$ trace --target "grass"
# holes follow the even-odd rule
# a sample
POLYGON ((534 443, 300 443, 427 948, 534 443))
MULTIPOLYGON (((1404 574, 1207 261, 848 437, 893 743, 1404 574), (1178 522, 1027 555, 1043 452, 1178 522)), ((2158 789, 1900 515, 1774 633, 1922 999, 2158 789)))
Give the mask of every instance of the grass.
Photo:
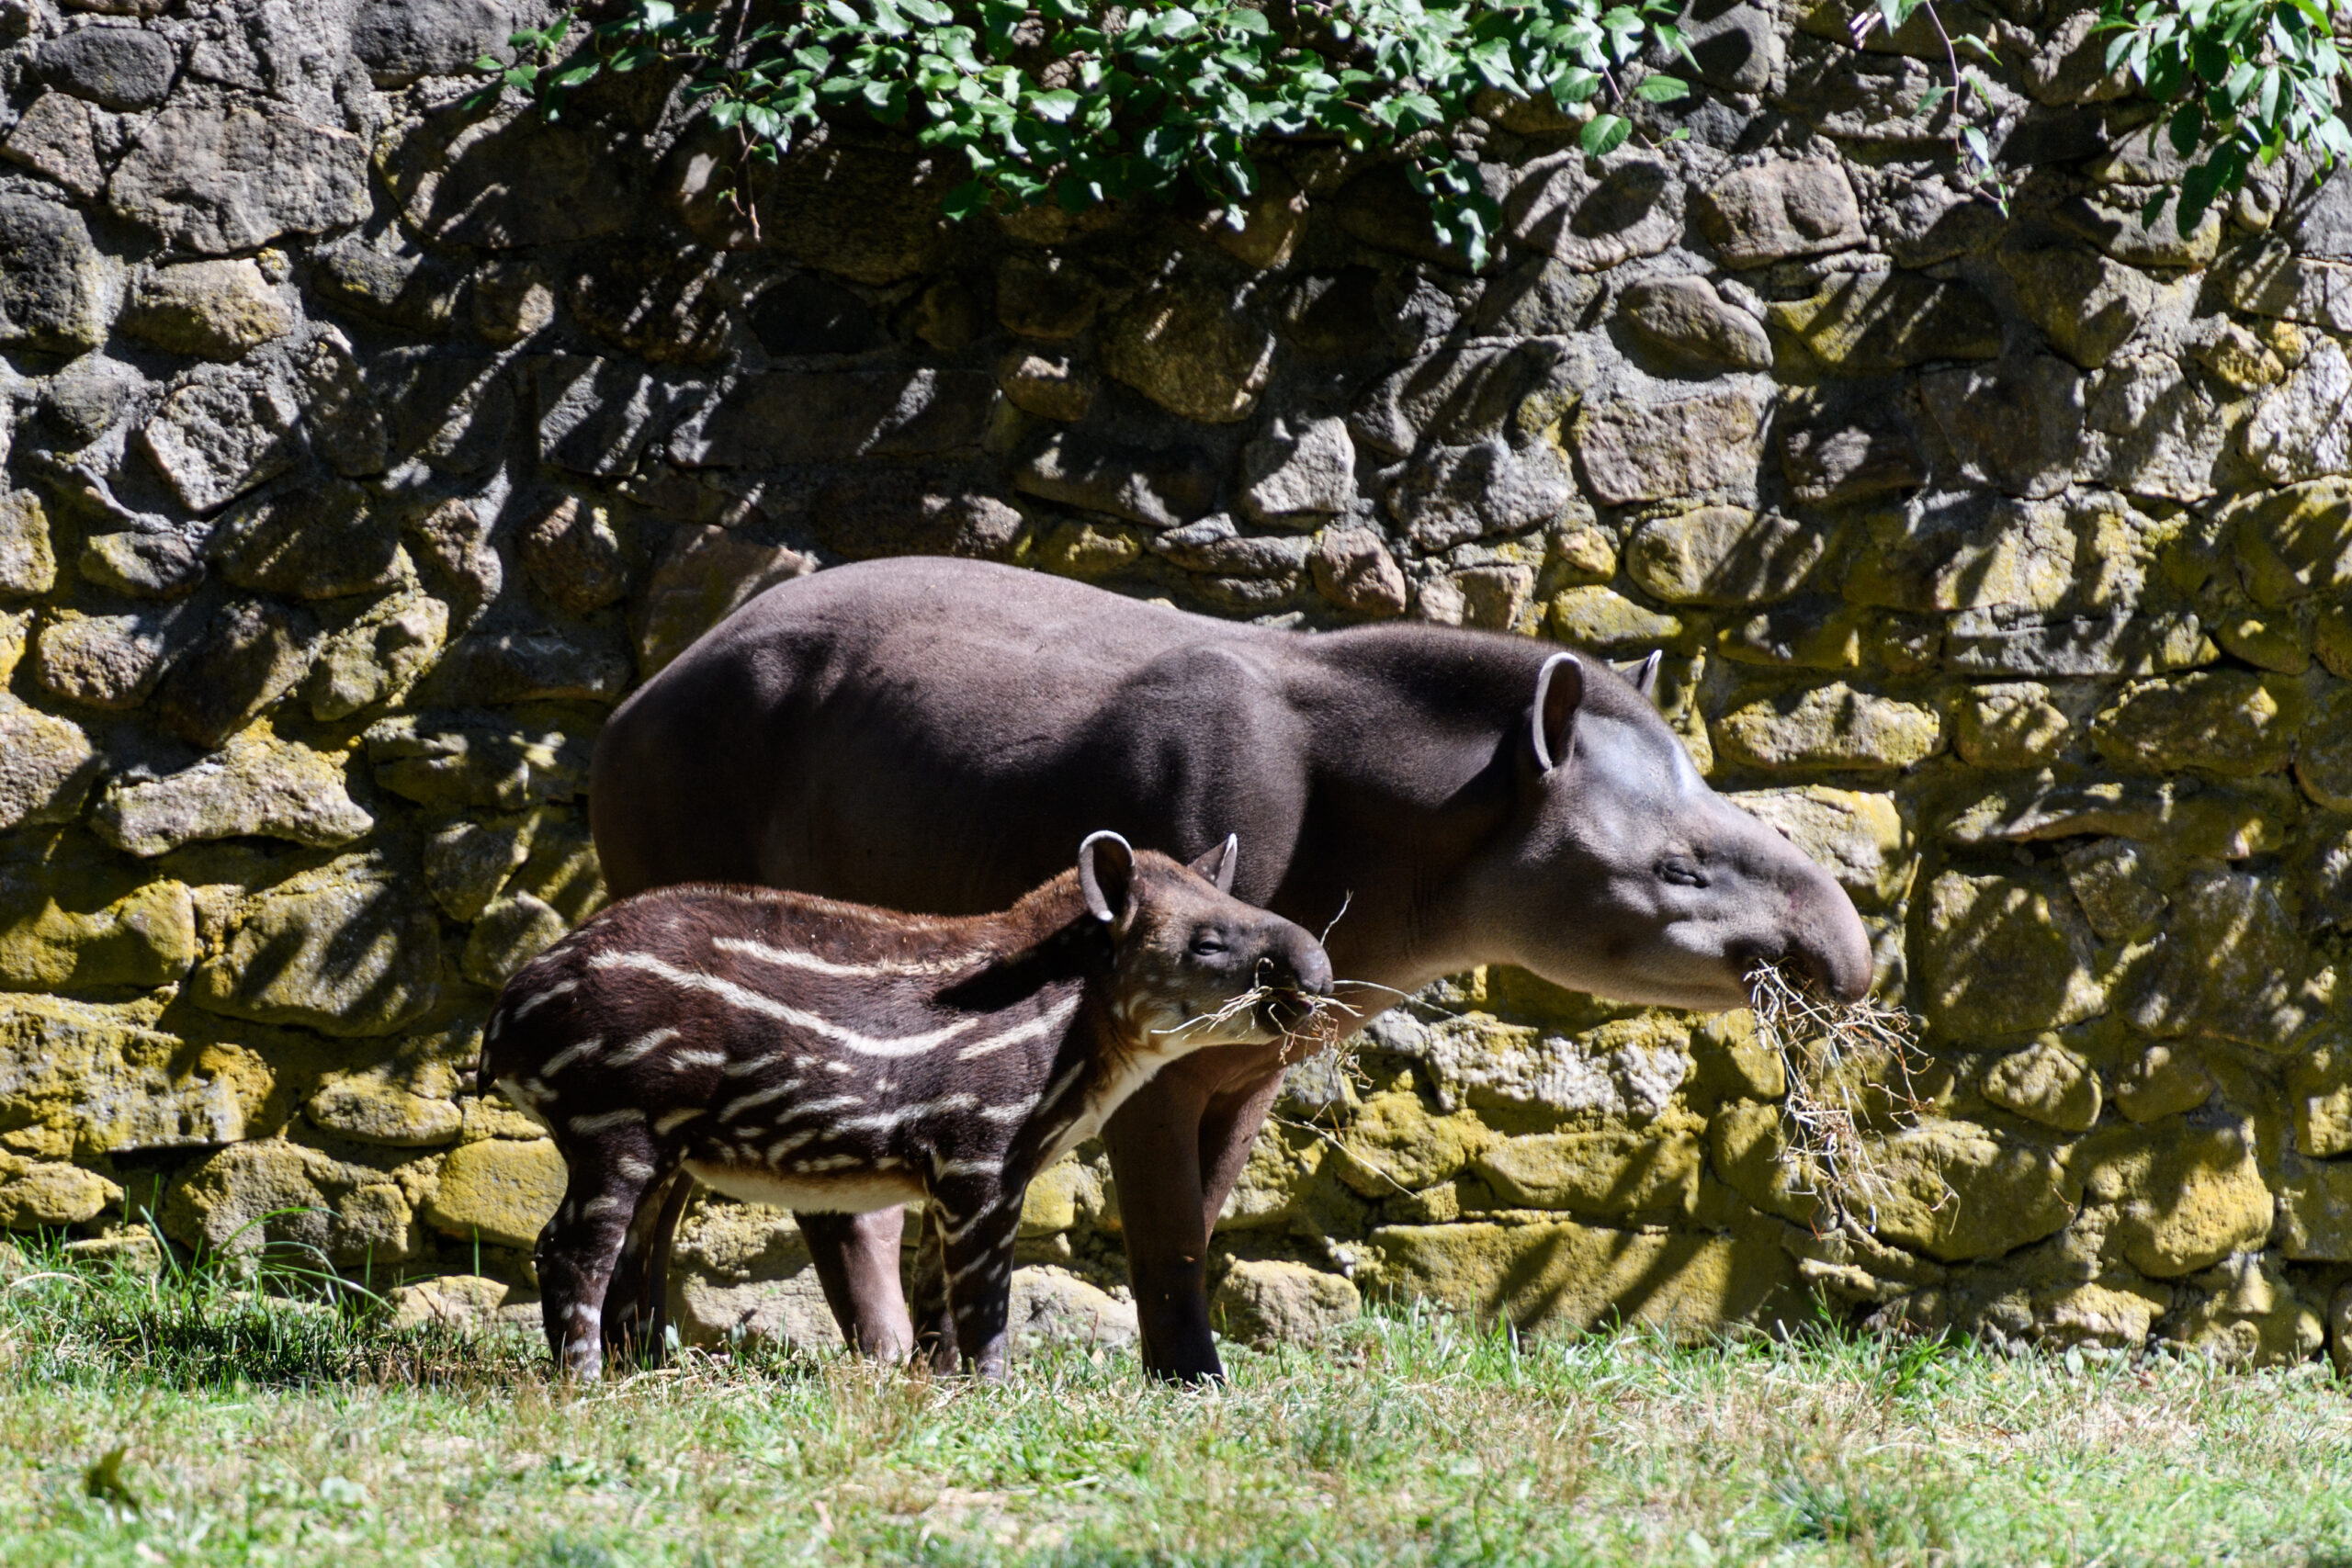
POLYGON ((1967 1346, 1831 1334, 1683 1348, 1631 1334, 1526 1344, 1410 1314, 1369 1318, 1322 1348, 1235 1355, 1228 1386, 1194 1392, 1148 1385, 1131 1357, 1049 1348, 1023 1357, 1001 1389, 933 1382, 837 1359, 707 1360, 578 1393, 551 1384, 529 1339, 389 1332, 359 1312, 278 1305, 202 1270, 149 1280, 61 1268, 50 1254, 0 1292, 0 1562, 17 1568, 106 1563, 525 1564, 541 1568, 820 1562, 1112 1564, 2352 1562, 2352 1405, 2324 1368, 2233 1373, 2197 1360, 2002 1357, 1967 1346))

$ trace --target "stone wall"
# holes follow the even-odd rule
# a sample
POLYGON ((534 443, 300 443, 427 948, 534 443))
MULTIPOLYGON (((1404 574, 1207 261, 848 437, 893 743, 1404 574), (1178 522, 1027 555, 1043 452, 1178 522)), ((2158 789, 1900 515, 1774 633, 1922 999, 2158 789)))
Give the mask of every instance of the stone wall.
MULTIPOLYGON (((1302 146, 1235 231, 1179 211, 941 221, 942 173, 853 130, 751 179, 646 76, 582 95, 562 123, 465 111, 458 69, 537 12, 510 0, 0 0, 0 1223, 135 1257, 143 1209, 183 1247, 304 1240, 420 1313, 529 1312, 526 1251, 561 1168, 519 1117, 464 1092, 480 1022, 501 978, 601 897, 581 798, 589 743, 612 702, 759 587, 850 558, 938 550, 1010 560, 1216 613, 1313 627, 1404 615, 1668 655, 1663 705, 1713 778, 1834 865, 1875 931, 1886 982, 1929 1022, 1928 1114, 1882 1147, 1897 1189, 1867 1231, 1823 1235, 1781 1151, 1779 1071, 1739 1024, 1613 1008, 1494 968, 1382 1021, 1354 1075, 1301 1072, 1233 1201, 1216 1265, 1238 1332, 1271 1332, 1386 1292, 1565 1326, 1621 1315, 1684 1326, 1833 1308, 2059 1344, 2183 1343, 2237 1357, 2297 1358, 2343 1332, 2352 1260, 2352 1043, 2341 976, 2352 886, 2352 186, 2270 178, 2186 238, 2143 209, 2181 167, 2111 79, 2075 0, 1947 0, 1946 17, 1996 33, 2004 68, 1987 123, 2018 190, 2007 214, 1959 184, 1940 117, 1917 114, 1940 51, 1908 34, 1850 48, 1839 3, 1696 0, 1706 85, 1683 141, 1588 163, 1543 113, 1502 112, 1486 144, 1509 240, 1483 271, 1433 243, 1396 171, 1302 146)), ((681 1302, 690 1333, 824 1335, 790 1230, 718 1203, 689 1223, 681 1302)), ((1117 1201, 1097 1159, 1057 1169, 1030 1197, 1023 1311, 1040 1323, 1114 1319, 1117 1201)))

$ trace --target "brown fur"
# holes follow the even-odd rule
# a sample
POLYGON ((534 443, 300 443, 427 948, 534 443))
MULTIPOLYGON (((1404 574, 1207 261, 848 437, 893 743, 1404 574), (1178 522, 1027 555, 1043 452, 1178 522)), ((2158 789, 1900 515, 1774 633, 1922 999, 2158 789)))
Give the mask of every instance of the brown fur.
POLYGON ((508 984, 485 1037, 483 1076, 548 1128, 570 1166, 570 1187, 537 1250, 550 1348, 569 1372, 594 1377, 607 1343, 659 1350, 669 1235, 693 1181, 802 1212, 855 1213, 917 1201, 934 1213, 957 1352, 987 1376, 1001 1371, 1012 1240, 1025 1188, 1036 1172, 1086 1135, 1164 1063, 1204 1046, 1276 1040, 1331 979, 1321 948, 1299 927, 1234 899, 1196 870, 1099 834, 1083 850, 1089 859, 994 916, 914 917, 771 889, 719 886, 671 886, 617 903, 526 965, 508 984), (617 1272, 621 1322, 603 1312, 617 1272))

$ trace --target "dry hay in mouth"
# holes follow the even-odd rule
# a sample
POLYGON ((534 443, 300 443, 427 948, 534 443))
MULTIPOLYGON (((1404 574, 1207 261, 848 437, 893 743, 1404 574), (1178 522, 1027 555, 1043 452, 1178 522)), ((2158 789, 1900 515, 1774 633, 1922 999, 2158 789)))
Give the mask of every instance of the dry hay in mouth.
POLYGON ((1914 1087, 1915 1075, 1926 1063, 1916 1043, 1916 1022, 1908 1012, 1869 998, 1845 1003, 1828 998, 1811 979, 1776 964, 1759 964, 1747 976, 1758 1041, 1782 1062, 1788 1089, 1781 1106, 1794 1175, 1790 1190, 1817 1199, 1816 1233, 1840 1227, 1851 1218, 1874 1230, 1878 1205, 1894 1193, 1864 1134, 1866 1121, 1891 1118, 1897 1126, 1914 1124, 1923 1107, 1914 1087))
POLYGON ((1263 1004, 1277 998, 1305 1008, 1305 1015, 1282 1032, 1280 1039, 1283 1061, 1287 1066, 1335 1047, 1342 1032, 1340 1014, 1355 1015, 1358 1010, 1332 998, 1278 991, 1273 987, 1259 985, 1233 998, 1213 1012, 1187 1020, 1168 1032, 1178 1037, 1195 1028, 1214 1029, 1241 1016, 1254 1012, 1263 1004))

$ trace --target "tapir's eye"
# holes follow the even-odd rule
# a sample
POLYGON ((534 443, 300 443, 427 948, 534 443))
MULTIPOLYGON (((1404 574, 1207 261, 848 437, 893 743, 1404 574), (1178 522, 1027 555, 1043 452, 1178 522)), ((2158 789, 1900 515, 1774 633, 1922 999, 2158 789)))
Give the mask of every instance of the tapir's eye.
POLYGON ((1195 933, 1190 941, 1190 951, 1194 956, 1210 957, 1224 954, 1229 951, 1227 942, 1214 931, 1203 931, 1195 933))
POLYGON ((1707 886, 1707 877, 1698 865, 1686 858, 1670 856, 1659 862, 1657 871, 1661 880, 1673 885, 1695 887, 1707 886))

